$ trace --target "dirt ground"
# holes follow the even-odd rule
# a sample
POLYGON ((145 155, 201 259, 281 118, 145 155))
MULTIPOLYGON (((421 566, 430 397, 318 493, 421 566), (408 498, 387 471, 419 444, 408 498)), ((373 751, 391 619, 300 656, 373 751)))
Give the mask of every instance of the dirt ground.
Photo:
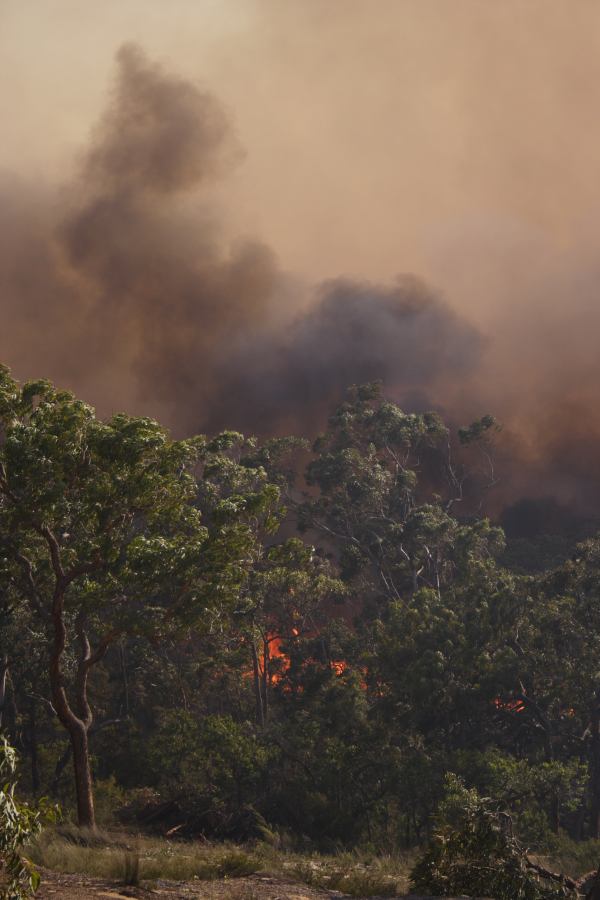
POLYGON ((229 898, 233 900, 325 900, 331 898, 341 899, 345 896, 339 892, 326 892, 263 875, 256 875, 238 879, 222 880, 211 882, 157 882, 149 889, 120 887, 103 880, 77 875, 65 875, 45 871, 43 877, 42 884, 36 896, 40 900, 83 900, 89 898, 105 898, 113 900, 123 900, 128 897, 138 900, 225 900, 229 898))
MULTIPOLYGON (((156 882, 151 889, 120 887, 110 882, 78 875, 65 875, 44 871, 42 884, 36 896, 40 900, 93 900, 101 898, 108 900, 123 900, 128 897, 137 900, 342 900, 348 896, 336 891, 321 891, 299 884, 264 875, 255 875, 245 878, 207 882, 156 882)), ((411 894, 414 900, 427 900, 427 898, 418 898, 411 894)))
POLYGON ((345 896, 338 892, 323 892, 301 885, 261 875, 257 875, 244 878, 209 882, 169 882, 161 881, 154 883, 150 889, 131 888, 118 886, 109 882, 80 875, 66 875, 48 872, 44 872, 41 886, 36 896, 40 900, 83 900, 89 898, 105 898, 113 900, 132 898, 139 900, 225 900, 229 898, 233 900, 321 900, 334 897, 339 900, 345 896))

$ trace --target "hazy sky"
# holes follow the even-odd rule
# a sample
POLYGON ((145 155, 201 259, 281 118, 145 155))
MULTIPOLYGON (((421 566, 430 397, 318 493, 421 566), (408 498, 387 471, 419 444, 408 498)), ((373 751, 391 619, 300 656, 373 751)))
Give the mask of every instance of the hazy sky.
MULTIPOLYGON (((453 309, 483 331, 483 360, 465 395, 473 412, 497 412, 532 448, 554 438, 558 412, 599 436, 597 419, 583 426, 581 409, 595 408, 600 388, 598 266, 600 210, 600 3, 593 0, 173 0, 0 0, 0 113, 4 127, 0 150, 0 176, 17 194, 70 183, 114 84, 116 51, 125 42, 136 42, 151 60, 215 95, 226 108, 245 155, 223 180, 202 186, 203 216, 213 216, 222 242, 256 239, 272 249, 278 269, 303 286, 339 276, 388 284, 400 273, 413 273, 440 292, 453 309)), ((19 341, 5 341, 1 352, 18 354, 19 341)), ((192 211, 196 195, 191 189, 183 201, 192 211)))
POLYGON ((125 41, 138 41, 150 56, 214 91, 229 109, 248 156, 222 189, 233 232, 259 234, 275 249, 284 267, 312 278, 346 273, 382 279, 407 270, 433 277, 462 304, 486 306, 476 296, 515 256, 563 253, 595 224, 600 197, 598 101, 600 97, 600 4, 592 0, 378 0, 130 0, 0 0, 0 108, 4 124, 0 166, 54 178, 78 152, 105 100, 117 48, 125 41), (476 274, 465 275, 476 257, 476 274))

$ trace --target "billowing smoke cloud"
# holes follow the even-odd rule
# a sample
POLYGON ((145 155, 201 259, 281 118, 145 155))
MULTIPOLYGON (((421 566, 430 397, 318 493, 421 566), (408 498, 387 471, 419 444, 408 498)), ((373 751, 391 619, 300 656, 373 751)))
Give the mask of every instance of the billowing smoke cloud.
POLYGON ((2 300, 10 327, 4 334, 1 354, 29 374, 45 373, 85 394, 103 410, 124 405, 163 417, 179 431, 230 426, 265 432, 288 425, 316 428, 325 404, 339 400, 348 384, 383 377, 390 386, 420 394, 441 379, 453 381, 476 360, 480 336, 416 280, 405 279, 391 289, 341 280, 324 285, 306 305, 280 271, 267 246, 249 241, 227 250, 209 203, 203 197, 215 177, 225 175, 242 155, 226 113, 215 98, 149 61, 138 47, 127 45, 117 54, 118 76, 109 106, 94 133, 77 178, 63 190, 57 211, 41 196, 24 205, 22 193, 12 192, 21 207, 3 221, 14 242, 3 262, 2 300))
MULTIPOLYGON (((595 344, 600 320, 595 290, 588 279, 568 305, 544 300, 567 290, 545 265, 543 276, 530 275, 531 305, 516 315, 511 295, 491 303, 485 333, 450 308, 440 295, 416 278, 405 276, 385 285, 341 277, 309 289, 283 271, 269 247, 257 240, 229 241, 229 220, 221 215, 213 186, 242 162, 243 153, 227 112, 214 96, 147 59, 140 49, 128 44, 117 54, 117 74, 110 100, 71 179, 56 192, 23 182, 0 181, 0 303, 4 325, 0 335, 0 356, 21 378, 47 376, 96 404, 102 414, 119 409, 156 416, 180 433, 234 426, 253 432, 316 432, 329 406, 341 398, 347 385, 382 378, 390 392, 409 408, 438 407, 458 423, 491 411, 507 424, 500 452, 503 500, 526 495, 553 494, 562 502, 590 508, 600 497, 600 431, 595 410, 600 368, 595 344), (573 352, 564 346, 575 308, 581 319, 573 352)), ((477 258, 464 258, 464 271, 478 276, 477 258)), ((529 265, 525 246, 521 269, 529 265)))
POLYGON ((203 188, 238 160, 240 151, 224 110, 215 98, 149 62, 138 48, 127 45, 118 52, 118 79, 112 102, 94 134, 80 177, 70 191, 69 205, 54 236, 68 271, 77 280, 79 304, 85 307, 80 329, 87 359, 81 360, 85 368, 102 360, 119 385, 130 383, 129 393, 166 415, 172 425, 189 428, 200 425, 203 405, 214 388, 212 375, 229 338, 248 329, 256 319, 268 318, 269 305, 274 303, 278 277, 273 257, 266 246, 247 242, 226 253, 207 208, 184 209, 185 193, 203 188))
MULTIPOLYGON (((423 284, 413 277, 401 277, 394 286, 387 287, 341 279, 325 283, 318 289, 312 306, 275 334, 260 336, 237 351, 234 368, 222 370, 220 381, 224 388, 229 413, 234 421, 245 423, 251 428, 257 417, 280 428, 282 423, 310 434, 322 424, 332 404, 343 398, 349 385, 380 380, 406 404, 415 409, 429 408, 436 403, 449 403, 455 389, 471 373, 480 359, 483 341, 478 331, 460 319, 423 284)), ((215 423, 219 421, 220 412, 217 406, 213 414, 215 423)))

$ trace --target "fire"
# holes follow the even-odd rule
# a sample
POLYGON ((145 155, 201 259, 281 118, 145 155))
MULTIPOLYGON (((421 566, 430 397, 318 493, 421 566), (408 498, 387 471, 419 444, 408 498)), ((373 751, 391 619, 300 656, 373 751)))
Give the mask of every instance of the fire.
MULTIPOLYGON (((264 684, 273 685, 280 684, 284 679, 291 666, 291 659, 282 649, 287 639, 279 634, 268 633, 262 640, 262 652, 256 653, 258 666, 257 673, 264 684), (273 667, 270 662, 276 663, 273 667)), ((337 677, 341 677, 348 669, 348 662, 342 659, 334 659, 329 662, 330 671, 337 677)), ((292 639, 300 637, 300 630, 296 627, 292 627, 290 631, 292 639)), ((367 690, 366 677, 366 670, 364 670, 361 685, 362 689, 367 690)), ((253 670, 247 670, 243 676, 248 678, 255 677, 253 670)), ((314 658, 305 662, 315 662, 314 658)))
POLYGON ((509 700, 503 701, 500 697, 496 697, 493 702, 496 709, 517 713, 521 713, 525 711, 526 707, 524 701, 520 699, 509 700))
POLYGON ((264 643, 264 650, 259 662, 260 671, 263 678, 266 671, 269 683, 276 684, 281 681, 283 677, 291 665, 289 657, 283 652, 281 648, 283 641, 282 637, 278 635, 270 635, 265 638, 264 643), (273 659, 278 660, 278 671, 274 672, 270 671, 269 661, 273 659))
MULTIPOLYGON (((265 666, 270 684, 277 684, 281 682, 291 665, 291 661, 282 648, 285 639, 279 635, 270 634, 264 639, 264 651, 259 660, 260 673, 264 678, 265 666), (270 660, 277 660, 277 671, 271 672, 269 664, 270 660)), ((330 670, 338 677, 342 676, 349 666, 345 660, 332 660, 330 663, 330 670)), ((299 637, 300 633, 298 628, 292 627, 291 631, 292 637, 299 637)))

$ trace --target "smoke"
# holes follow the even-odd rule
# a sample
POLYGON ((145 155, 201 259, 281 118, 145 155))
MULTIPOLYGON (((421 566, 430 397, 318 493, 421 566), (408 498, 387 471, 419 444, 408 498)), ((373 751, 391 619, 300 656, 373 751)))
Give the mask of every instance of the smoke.
POLYGON ((224 249, 208 206, 186 210, 183 201, 188 192, 200 191, 218 176, 228 172, 242 154, 224 110, 213 96, 151 64, 137 47, 127 45, 117 53, 118 77, 111 103, 94 134, 66 212, 55 235, 69 271, 77 278, 86 307, 83 335, 88 335, 84 366, 89 367, 89 351, 95 361, 102 358, 119 385, 130 381, 130 394, 152 407, 156 404, 174 427, 190 429, 200 424, 203 404, 214 389, 213 374, 230 338, 247 330, 256 319, 267 317, 279 280, 273 256, 265 245, 248 241, 230 250, 224 249))
POLYGON ((117 77, 107 110, 94 130, 75 179, 62 190, 58 209, 45 197, 13 192, 19 215, 9 209, 2 228, 13 237, 3 262, 2 300, 10 327, 5 333, 1 353, 30 374, 46 374, 82 393, 104 410, 124 405, 165 418, 178 432, 239 425, 264 433, 289 425, 317 427, 326 404, 338 401, 350 383, 384 377, 390 386, 418 392, 467 370, 477 356, 480 336, 421 284, 408 278, 389 288, 340 280, 323 285, 307 302, 281 271, 267 246, 250 240, 228 248, 206 193, 215 179, 228 173, 240 161, 241 149, 222 105, 211 95, 149 61, 138 47, 126 45, 117 53, 117 77))
POLYGON ((165 417, 174 428, 189 430, 201 424, 203 404, 214 389, 213 374, 227 348, 227 342, 269 314, 280 279, 270 249, 257 242, 244 242, 231 249, 224 248, 209 204, 186 208, 187 193, 203 188, 238 162, 241 152, 225 112, 216 98, 148 61, 140 49, 127 44, 117 54, 118 74, 108 108, 95 130, 75 178, 55 197, 14 189, 3 206, 2 304, 10 328, 3 333, 2 355, 30 374, 44 374, 85 394, 104 411, 123 405, 165 417))
POLYGON ((456 389, 479 362, 484 342, 480 332, 457 316, 424 284, 413 277, 403 276, 391 287, 343 279, 327 282, 316 289, 312 304, 281 330, 268 336, 260 335, 251 343, 239 348, 234 356, 235 366, 222 370, 220 378, 224 396, 217 396, 210 421, 218 424, 224 404, 231 420, 255 429, 257 421, 277 430, 283 427, 312 434, 321 427, 331 406, 343 399, 348 386, 382 379, 388 389, 412 409, 431 408, 434 404, 449 403, 456 389))
POLYGON ((587 239, 578 250, 559 253, 545 234, 496 222, 457 233, 437 255, 438 279, 458 309, 470 309, 470 316, 455 311, 440 292, 411 275, 379 282, 344 276, 311 287, 286 272, 265 242, 232 237, 236 220, 224 209, 217 185, 234 176, 245 156, 228 112, 215 96, 148 59, 136 45, 125 45, 116 56, 117 71, 108 103, 71 175, 59 189, 16 179, 0 179, 0 305, 5 326, 0 335, 0 356, 21 377, 47 376, 89 400, 104 414, 119 409, 155 416, 181 434, 230 426, 264 434, 288 431, 314 433, 349 384, 383 378, 387 390, 409 409, 436 407, 458 424, 490 412, 506 423, 499 451, 502 503, 518 497, 553 495, 560 502, 590 509, 600 497, 600 421, 596 411, 600 374, 596 342, 600 319, 593 249, 587 239), (581 263, 581 278, 573 279, 574 259, 581 263), (475 314, 477 295, 486 300, 475 314), (460 289, 468 300, 457 305, 460 289))

